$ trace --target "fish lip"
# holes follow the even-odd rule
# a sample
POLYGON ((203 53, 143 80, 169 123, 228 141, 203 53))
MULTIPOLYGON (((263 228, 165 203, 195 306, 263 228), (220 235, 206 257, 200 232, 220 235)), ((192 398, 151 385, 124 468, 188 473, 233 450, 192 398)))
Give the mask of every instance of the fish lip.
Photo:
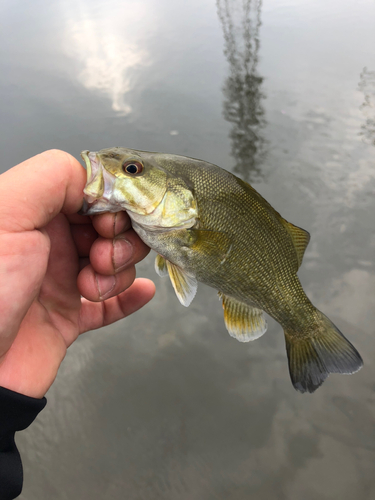
POLYGON ((90 205, 84 197, 83 199, 83 203, 81 208, 78 212, 79 215, 88 216, 88 215, 92 215, 92 213, 90 213, 90 209, 91 207, 90 205))
POLYGON ((108 212, 117 212, 122 210, 122 208, 114 205, 112 201, 108 196, 108 192, 111 193, 113 180, 111 175, 104 168, 98 157, 97 153, 86 150, 81 152, 81 156, 85 163, 87 172, 87 179, 85 187, 83 191, 84 195, 82 208, 79 212, 80 215, 91 215, 108 212), (90 184, 94 181, 100 170, 102 174, 104 183, 104 190, 100 197, 93 196, 88 188, 90 184))
POLYGON ((85 150, 80 153, 81 158, 84 160, 87 169, 91 168, 90 162, 89 161, 88 154, 90 154, 90 152, 89 150, 85 150))
POLYGON ((87 179, 86 184, 84 189, 84 193, 87 194, 85 191, 88 184, 93 181, 98 172, 100 168, 103 168, 102 164, 98 161, 98 157, 96 152, 91 152, 87 150, 81 151, 81 156, 85 163, 86 167, 87 175, 87 179))
POLYGON ((81 157, 85 163, 87 176, 86 183, 83 191, 84 195, 82 208, 79 210, 78 214, 86 216, 95 214, 94 206, 98 200, 94 200, 91 202, 88 201, 85 191, 87 185, 94 177, 93 169, 91 164, 92 154, 89 150, 85 150, 80 153, 81 157), (91 158, 88 156, 91 155, 91 158))

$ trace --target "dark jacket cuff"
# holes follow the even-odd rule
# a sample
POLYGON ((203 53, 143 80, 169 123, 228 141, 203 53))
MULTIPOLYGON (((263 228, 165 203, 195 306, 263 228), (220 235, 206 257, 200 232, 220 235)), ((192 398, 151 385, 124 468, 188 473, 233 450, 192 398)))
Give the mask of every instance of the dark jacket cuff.
POLYGON ((29 397, 4 388, 0 386, 0 500, 6 500, 15 498, 21 493, 23 480, 23 475, 21 459, 14 440, 15 432, 27 428, 34 420, 38 414, 46 405, 46 398, 38 399, 29 397))

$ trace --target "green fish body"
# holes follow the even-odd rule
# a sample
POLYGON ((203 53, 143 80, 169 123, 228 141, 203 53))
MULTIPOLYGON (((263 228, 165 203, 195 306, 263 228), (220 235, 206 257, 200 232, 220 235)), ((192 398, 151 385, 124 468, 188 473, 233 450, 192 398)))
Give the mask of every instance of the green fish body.
POLYGON ((207 162, 175 155, 145 152, 121 148, 109 148, 96 153, 83 152, 82 156, 87 164, 88 180, 85 189, 85 213, 92 214, 101 212, 126 210, 131 218, 133 227, 143 241, 158 253, 155 263, 156 272, 161 276, 168 275, 182 305, 188 306, 193 299, 200 281, 218 290, 224 308, 224 320, 229 333, 239 341, 246 342, 258 338, 265 333, 267 326, 263 310, 275 319, 284 329, 291 379, 295 388, 301 392, 314 392, 331 373, 353 373, 359 370, 363 363, 357 351, 325 315, 314 307, 304 292, 297 275, 309 238, 308 233, 283 219, 255 189, 231 173, 207 162))

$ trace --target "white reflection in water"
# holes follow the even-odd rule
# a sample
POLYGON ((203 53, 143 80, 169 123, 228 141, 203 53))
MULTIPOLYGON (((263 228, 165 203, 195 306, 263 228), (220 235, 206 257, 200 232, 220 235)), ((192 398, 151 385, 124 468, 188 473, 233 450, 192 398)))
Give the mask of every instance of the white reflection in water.
MULTIPOLYGON (((82 68, 78 75, 78 80, 87 90, 99 91, 110 97, 112 103, 111 107, 117 114, 124 115, 131 113, 132 109, 125 95, 134 87, 132 78, 135 68, 149 64, 149 55, 147 51, 139 46, 139 42, 132 32, 132 26, 140 24, 143 12, 142 3, 127 3, 126 6, 116 5, 111 2, 106 3, 105 8, 100 9, 94 14, 88 10, 89 5, 82 1, 78 6, 74 3, 74 15, 66 16, 66 49, 69 55, 77 59, 82 68), (78 10, 80 15, 76 15, 78 10)), ((67 8, 67 4, 63 8, 67 8)))

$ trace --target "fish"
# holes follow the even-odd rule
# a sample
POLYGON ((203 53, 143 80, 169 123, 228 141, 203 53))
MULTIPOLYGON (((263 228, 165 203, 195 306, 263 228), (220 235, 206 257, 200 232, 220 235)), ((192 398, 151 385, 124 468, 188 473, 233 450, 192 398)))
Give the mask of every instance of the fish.
POLYGON ((329 319, 313 305, 305 293, 297 275, 310 237, 308 232, 284 219, 252 186, 228 171, 203 160, 176 155, 113 147, 94 152, 85 151, 81 153, 87 169, 87 181, 84 191, 84 203, 81 213, 88 215, 110 212, 127 211, 134 230, 149 247, 156 251, 155 270, 160 277, 168 276, 181 304, 187 307, 193 301, 199 281, 217 290, 222 303, 225 325, 230 335, 241 342, 254 341, 267 331, 266 313, 277 321, 283 328, 290 376, 294 388, 301 393, 313 393, 331 373, 353 374, 363 366, 362 358, 355 348, 329 319))

